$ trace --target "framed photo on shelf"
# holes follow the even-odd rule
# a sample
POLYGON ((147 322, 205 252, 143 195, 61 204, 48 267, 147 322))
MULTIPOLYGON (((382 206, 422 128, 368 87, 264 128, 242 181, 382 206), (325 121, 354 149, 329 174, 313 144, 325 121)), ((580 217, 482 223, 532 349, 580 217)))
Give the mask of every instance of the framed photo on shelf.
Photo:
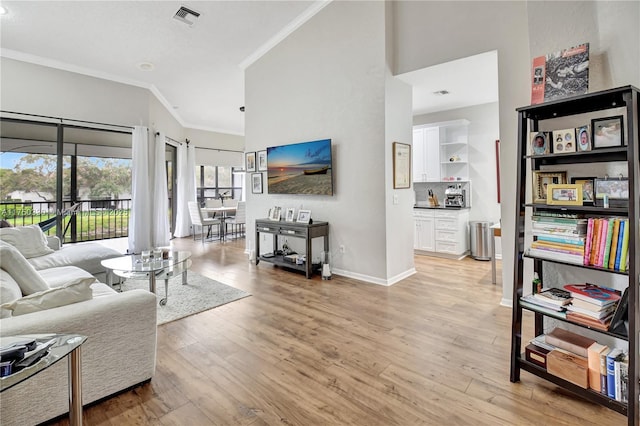
POLYGON ((403 189, 410 188, 411 182, 411 145, 398 142, 393 142, 393 189, 403 189))
POLYGON ((263 193, 263 188, 262 173, 252 173, 251 177, 252 189, 252 193, 256 194, 260 194, 263 193))
POLYGON ((257 152, 257 165, 258 171, 267 171, 267 151, 261 151, 257 152))
POLYGON ((612 147, 622 146, 624 141, 623 128, 623 116, 615 116, 606 118, 593 119, 591 123, 592 131, 592 137, 593 149, 612 147))
POLYGON ((550 153, 549 133, 545 132, 531 132, 530 135, 531 140, 530 144, 531 148, 531 155, 545 155, 550 153))
POLYGON ((547 188, 547 205, 582 205, 583 201, 582 190, 582 185, 578 184, 549 184, 547 188))
POLYGON ((582 152, 591 151, 592 147, 591 142, 591 138, 590 125, 586 125, 576 129, 577 143, 576 148, 578 152, 582 152))
POLYGON ((299 209, 296 221, 302 223, 310 223, 311 217, 311 210, 307 210, 299 209))
POLYGON ((576 151, 575 128, 553 131, 553 153, 570 153, 576 151))
POLYGON ((254 152, 249 152, 244 155, 246 156, 245 167, 246 172, 255 172, 256 170, 256 153, 254 152))
POLYGON ((281 217, 281 207, 275 206, 270 210, 270 214, 269 219, 275 221, 279 221, 281 217))
POLYGON ((288 208, 286 211, 285 221, 289 222, 293 222, 295 219, 295 209, 293 208, 288 208))
POLYGON ((566 172, 549 172, 533 171, 533 182, 532 203, 547 203, 547 187, 552 184, 559 185, 567 183, 567 176, 566 172))
POLYGON ((595 195, 594 188, 594 183, 595 177, 571 177, 571 184, 578 184, 582 186, 582 193, 583 205, 593 205, 595 200, 594 193, 595 195))
POLYGON ((624 207, 628 205, 629 197, 629 183, 628 178, 621 177, 619 178, 596 178, 594 182, 595 200, 595 206, 604 207, 604 200, 605 194, 608 198, 609 207, 624 207))

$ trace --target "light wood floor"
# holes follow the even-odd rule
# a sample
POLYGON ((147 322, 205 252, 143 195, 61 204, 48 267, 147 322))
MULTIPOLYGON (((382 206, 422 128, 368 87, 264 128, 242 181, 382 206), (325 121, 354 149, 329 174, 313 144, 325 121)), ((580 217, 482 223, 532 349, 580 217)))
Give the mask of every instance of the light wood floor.
MULTIPOLYGON (((491 284, 490 263, 469 259, 450 261, 417 255, 415 275, 389 288, 335 276, 329 281, 312 279, 266 264, 252 265, 244 253, 244 240, 203 245, 188 238, 173 241, 174 246, 194 252, 192 270, 251 293, 250 297, 158 327, 157 370, 152 382, 84 410, 86 425, 509 425, 624 425, 625 417, 597 405, 589 403, 523 371, 521 383, 513 384, 509 382, 510 309, 499 306, 502 288, 491 284)), ((532 330, 532 317, 525 317, 525 325, 532 330)))

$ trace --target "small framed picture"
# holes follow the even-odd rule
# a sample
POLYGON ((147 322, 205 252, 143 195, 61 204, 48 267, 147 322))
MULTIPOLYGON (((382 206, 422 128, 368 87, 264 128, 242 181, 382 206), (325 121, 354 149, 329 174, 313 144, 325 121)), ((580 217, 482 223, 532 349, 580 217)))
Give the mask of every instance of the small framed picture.
POLYGON ((582 192, 582 185, 576 184, 549 184, 547 190, 547 205, 582 205, 583 201, 582 192))
POLYGON ((295 219, 295 209, 293 208, 288 208, 286 211, 286 212, 285 220, 288 222, 293 222, 295 219))
POLYGON ((547 187, 552 184, 567 184, 567 177, 566 172, 547 172, 533 171, 533 188, 532 197, 533 203, 547 203, 547 193, 548 195, 547 187))
POLYGON ((610 207, 625 207, 628 205, 629 197, 629 183, 628 178, 621 177, 612 179, 608 178, 597 178, 594 180, 595 202, 595 206, 604 207, 604 201, 606 195, 610 207))
POLYGON ((256 170, 256 153, 254 152, 249 152, 245 154, 246 156, 246 161, 245 168, 246 172, 255 172, 256 170))
POLYGON ((591 143, 591 138, 590 125, 586 125, 576 129, 577 141, 577 148, 576 146, 578 152, 582 152, 591 151, 592 148, 591 143))
POLYGON ((265 151, 259 151, 257 154, 257 163, 258 171, 267 171, 267 152, 265 151))
POLYGON ((270 211, 270 215, 269 218, 270 220, 279 221, 281 217, 281 207, 275 206, 277 207, 273 207, 270 211))
POLYGON ((251 177, 251 181, 252 193, 256 194, 260 194, 263 193, 263 186, 262 173, 252 173, 251 177))
POLYGON ((571 184, 578 184, 582 186, 582 193, 583 205, 593 205, 595 200, 594 193, 595 195, 594 188, 594 183, 595 177, 571 177, 571 184))
POLYGON ((576 151, 575 128, 553 131, 553 153, 570 153, 576 151))
POLYGON ((531 138, 531 155, 545 155, 550 153, 549 134, 545 132, 531 132, 530 136, 531 138))
POLYGON ((307 210, 299 209, 296 221, 298 222, 305 223, 309 223, 311 219, 311 210, 307 210))
POLYGON ((614 117, 603 118, 597 119, 593 119, 591 123, 592 131, 592 137, 593 149, 612 147, 622 146, 624 141, 623 134, 623 116, 616 116, 614 117))

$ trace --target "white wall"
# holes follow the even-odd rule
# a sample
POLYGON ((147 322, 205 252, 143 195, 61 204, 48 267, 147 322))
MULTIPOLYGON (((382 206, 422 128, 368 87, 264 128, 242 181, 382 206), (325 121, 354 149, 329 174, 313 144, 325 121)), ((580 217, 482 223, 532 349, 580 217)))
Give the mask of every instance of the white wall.
MULTIPOLYGON (((385 4, 381 2, 333 2, 249 68, 245 73, 246 112, 246 151, 259 151, 271 146, 328 138, 332 138, 333 150, 334 196, 292 196, 261 194, 247 194, 248 210, 248 246, 255 247, 253 239, 254 219, 266 216, 270 206, 311 208, 313 220, 329 221, 330 227, 330 244, 335 272, 382 284, 388 284, 386 224, 387 187, 390 183, 385 171, 391 148, 385 139, 385 4), (338 245, 345 245, 345 254, 339 254, 338 245)), ((397 223, 398 230, 405 227, 412 229, 411 221, 397 223)), ((403 137, 395 132, 394 136, 403 137)))
POLYGON ((497 174, 495 152, 495 142, 499 137, 499 107, 497 102, 486 104, 415 116, 412 121, 414 125, 428 124, 461 119, 467 119, 470 123, 468 129, 468 147, 470 168, 471 194, 472 204, 469 217, 470 221, 488 221, 497 222, 500 218, 500 205, 497 201, 497 174))

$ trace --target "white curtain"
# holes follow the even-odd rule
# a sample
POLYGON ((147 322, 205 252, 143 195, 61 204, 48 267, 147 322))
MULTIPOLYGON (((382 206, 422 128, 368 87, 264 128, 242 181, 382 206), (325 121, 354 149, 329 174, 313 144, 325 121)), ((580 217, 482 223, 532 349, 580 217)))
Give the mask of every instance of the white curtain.
POLYGON ((129 230, 128 235, 129 252, 134 253, 140 253, 143 249, 151 248, 151 228, 149 225, 151 214, 150 177, 149 172, 149 155, 148 128, 141 126, 135 126, 132 135, 132 190, 131 192, 132 204, 129 221, 129 230))
POLYGON ((191 222, 188 210, 188 201, 196 201, 195 163, 195 151, 193 147, 189 147, 188 144, 183 144, 178 147, 177 154, 177 182, 176 207, 177 211, 176 218, 176 227, 174 233, 174 237, 183 237, 191 235, 191 222))
POLYGON ((155 138, 154 174, 152 198, 153 208, 152 206, 153 222, 152 239, 154 247, 168 246, 170 238, 169 225, 169 215, 168 196, 167 179, 165 161, 165 156, 166 146, 164 133, 158 131, 155 138))

